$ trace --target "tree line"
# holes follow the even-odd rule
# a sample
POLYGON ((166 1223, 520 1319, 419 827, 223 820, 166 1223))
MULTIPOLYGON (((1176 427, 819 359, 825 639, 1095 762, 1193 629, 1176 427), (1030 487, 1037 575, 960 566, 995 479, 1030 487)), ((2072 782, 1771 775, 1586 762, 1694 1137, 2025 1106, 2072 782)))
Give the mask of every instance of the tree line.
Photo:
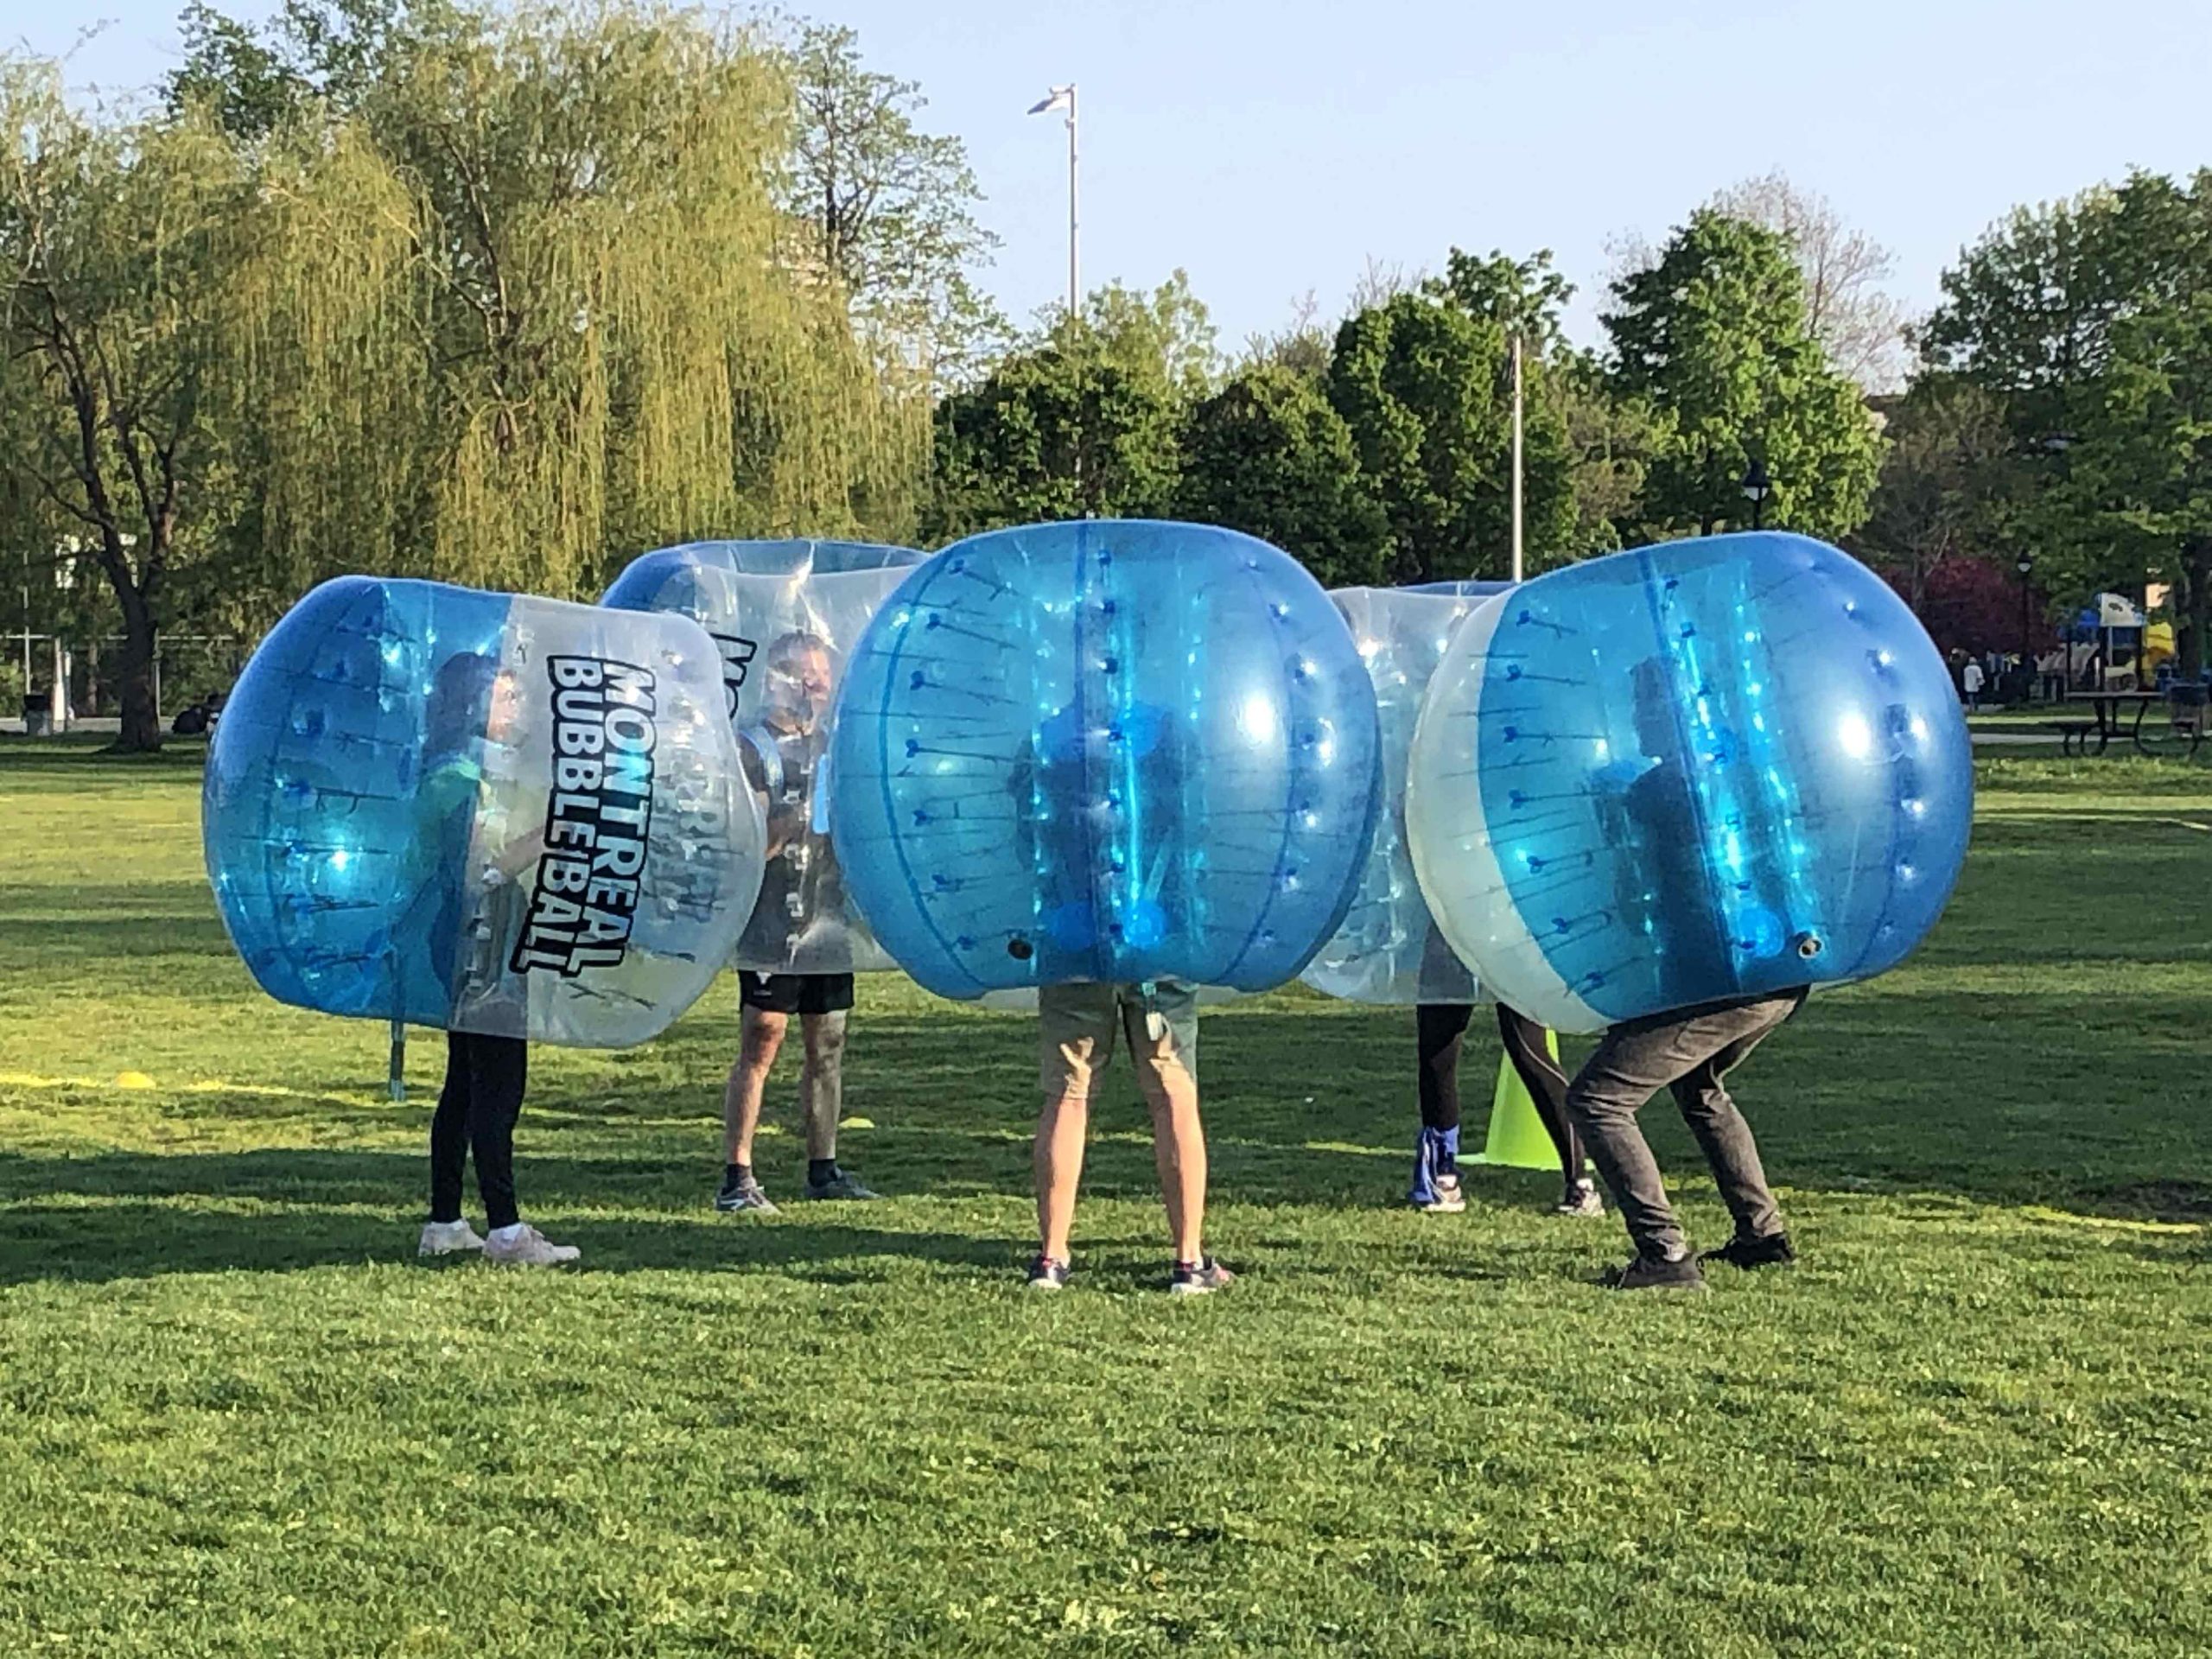
POLYGON ((1150 291, 1111 284, 1017 329, 976 285, 994 243, 962 145, 927 129, 920 88, 868 66, 849 29, 627 4, 492 9, 465 0, 289 0, 265 22, 188 6, 182 64, 149 97, 121 107, 85 106, 51 60, 1 59, 0 523, 43 625, 121 632, 125 747, 159 741, 149 671, 158 628, 258 630, 316 579, 357 569, 588 598, 637 550, 697 536, 817 534, 938 542, 993 525, 1087 513, 1187 517, 1231 524, 1284 545, 1330 585, 1504 575, 1510 543, 1511 365, 1517 341, 1524 388, 1524 540, 1531 571, 1646 540, 1768 523, 1846 542, 1923 602, 1958 569, 2031 569, 2041 599, 2067 604, 2099 588, 2171 584, 2192 669, 2212 592, 2212 185, 2144 175, 2011 217, 1961 253, 1935 314, 1908 327, 1880 287, 1887 256, 1779 175, 1722 190, 1659 243, 1621 245, 1593 350, 1568 340, 1560 320, 1573 291, 1548 255, 1446 250, 1431 274, 1369 270, 1340 318, 1303 306, 1284 329, 1227 352, 1180 272, 1150 291))

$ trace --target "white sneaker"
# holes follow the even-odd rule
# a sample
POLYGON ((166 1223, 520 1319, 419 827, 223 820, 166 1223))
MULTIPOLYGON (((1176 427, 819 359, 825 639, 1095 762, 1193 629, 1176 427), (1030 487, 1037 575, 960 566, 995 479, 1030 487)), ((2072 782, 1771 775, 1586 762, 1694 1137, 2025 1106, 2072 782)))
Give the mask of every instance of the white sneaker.
POLYGON ((494 1230, 484 1242, 485 1260, 499 1265, 545 1267, 575 1262, 582 1254, 576 1247, 554 1244, 527 1224, 518 1224, 511 1227, 494 1230))
POLYGON ((466 1218, 446 1223, 430 1222, 423 1226, 418 1244, 418 1257, 429 1258, 482 1250, 486 1248, 486 1241, 476 1234, 466 1218))

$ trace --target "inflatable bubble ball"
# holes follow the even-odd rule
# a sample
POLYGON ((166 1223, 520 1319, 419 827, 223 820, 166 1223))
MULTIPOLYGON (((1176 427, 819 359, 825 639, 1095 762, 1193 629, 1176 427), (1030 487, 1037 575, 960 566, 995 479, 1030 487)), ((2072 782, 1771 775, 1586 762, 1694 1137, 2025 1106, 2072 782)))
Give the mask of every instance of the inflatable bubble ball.
POLYGON ((833 742, 832 834, 852 888, 878 938, 917 981, 949 997, 1072 981, 1178 981, 1257 990, 1291 979, 1338 925, 1364 863, 1377 797, 1377 734, 1373 690, 1340 614, 1303 569, 1269 544, 1228 530, 1175 523, 1090 520, 1001 531, 955 543, 910 574, 871 624, 847 673, 833 742))
POLYGON ((1510 589, 1511 583, 1469 581, 1395 588, 1356 588, 1332 590, 1375 687, 1382 740, 1382 793, 1371 851, 1345 921, 1300 976, 1305 982, 1332 996, 1375 1004, 1462 1003, 1476 1001, 1479 994, 1474 977, 1436 928, 1415 876, 1404 833, 1405 770, 1421 703, 1432 677, 1462 621, 1487 598, 1510 589))
POLYGON ((202 804, 206 864, 229 936, 259 984, 279 1000, 325 1012, 580 1046, 624 1046, 652 1037, 691 1004, 725 963, 758 894, 765 831, 724 709, 715 645, 691 621, 414 582, 346 577, 315 588, 264 639, 236 685, 210 749, 202 804))
POLYGON ((1492 602, 1467 620, 1429 686, 1408 762, 1408 833, 1421 888, 1447 939, 1495 995, 1559 1030, 1581 1031, 1709 1001, 1866 978, 1900 962, 1934 925, 1963 863, 1973 801, 1969 743, 1957 698, 1936 649, 1897 594, 1839 550, 1797 535, 1757 532, 1675 542, 1554 570, 1492 602))
POLYGON ((836 689, 863 628, 909 569, 928 556, 917 550, 877 544, 803 541, 715 541, 659 550, 632 561, 601 600, 608 607, 683 614, 702 626, 721 650, 726 699, 747 777, 767 817, 769 856, 760 896, 734 956, 735 967, 759 971, 819 975, 890 970, 897 966, 870 934, 850 899, 830 838, 828 753, 836 689))

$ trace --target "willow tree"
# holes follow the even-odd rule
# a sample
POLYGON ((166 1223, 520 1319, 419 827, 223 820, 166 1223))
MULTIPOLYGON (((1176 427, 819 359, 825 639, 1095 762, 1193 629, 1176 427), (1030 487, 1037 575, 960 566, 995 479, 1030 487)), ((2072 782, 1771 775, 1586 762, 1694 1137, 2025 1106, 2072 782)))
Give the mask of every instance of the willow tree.
POLYGON ((568 596, 594 593, 626 552, 702 533, 906 534, 926 451, 926 411, 919 395, 887 382, 855 340, 837 286, 789 269, 775 254, 788 240, 775 194, 792 114, 779 60, 746 35, 688 14, 619 9, 596 12, 445 13, 437 29, 391 42, 349 108, 312 103, 258 144, 283 221, 258 271, 267 486, 260 518, 264 557, 297 579, 337 569, 389 569, 568 596), (350 189, 280 187, 338 170, 354 175, 350 189))
POLYGON ((264 210, 249 171, 221 134, 200 121, 115 121, 72 106, 52 61, 0 58, 0 525, 19 548, 90 560, 113 591, 124 638, 119 748, 155 749, 162 734, 152 674, 156 636, 177 588, 220 560, 237 487, 238 274, 251 260, 264 210))

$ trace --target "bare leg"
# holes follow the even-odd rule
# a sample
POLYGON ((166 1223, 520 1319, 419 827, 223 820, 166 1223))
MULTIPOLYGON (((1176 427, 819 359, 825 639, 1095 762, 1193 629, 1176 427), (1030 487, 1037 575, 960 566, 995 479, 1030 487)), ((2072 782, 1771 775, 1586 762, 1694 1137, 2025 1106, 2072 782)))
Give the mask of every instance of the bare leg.
POLYGON ((829 1160, 836 1158, 838 1124, 842 1110, 842 1058, 846 1037, 847 1014, 842 1011, 801 1016, 804 1057, 800 1082, 800 1095, 809 1160, 829 1160))
POLYGON ((751 1166, 753 1145, 761 1111, 766 1084, 783 1040, 789 1016, 747 1007, 741 1012, 741 1051, 727 1077, 724 1099, 724 1162, 751 1166))
POLYGON ((1172 1061, 1141 1068, 1140 1077, 1151 1115, 1156 1164, 1177 1262, 1195 1262, 1202 1258, 1202 1238, 1208 1179, 1208 1164, 1196 1081, 1179 1062, 1172 1061))
POLYGON ((1039 1117, 1033 1158, 1041 1254, 1064 1262, 1070 1260, 1070 1238, 1078 1190, 1087 1133, 1088 1096, 1065 1092, 1047 1096, 1039 1117))

